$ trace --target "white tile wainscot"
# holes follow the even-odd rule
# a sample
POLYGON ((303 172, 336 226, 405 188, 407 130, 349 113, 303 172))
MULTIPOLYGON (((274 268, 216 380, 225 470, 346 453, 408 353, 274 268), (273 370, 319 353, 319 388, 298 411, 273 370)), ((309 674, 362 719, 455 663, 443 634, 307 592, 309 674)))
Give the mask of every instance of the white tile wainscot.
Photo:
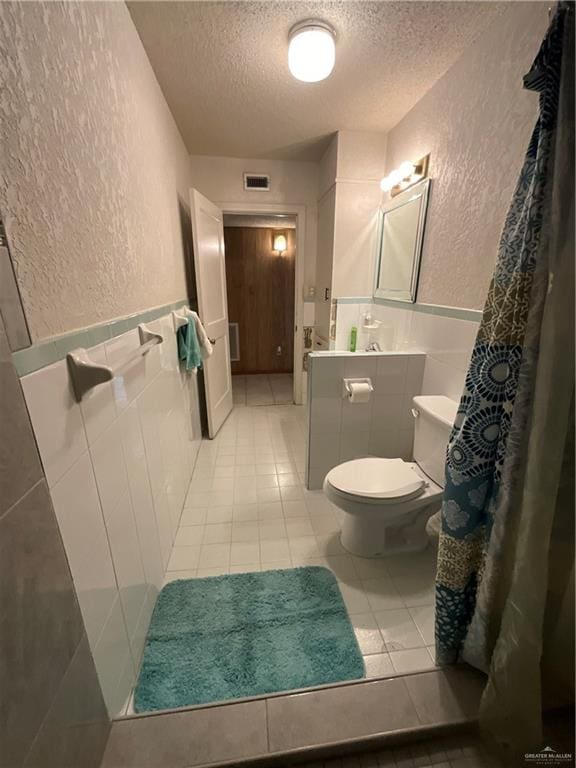
POLYGON ((421 393, 426 355, 417 351, 352 353, 331 351, 310 353, 309 361, 308 435, 306 469, 306 483, 309 490, 320 489, 327 472, 339 463, 368 455, 411 459, 413 438, 412 397, 421 393), (375 390, 369 403, 353 404, 343 398, 343 378, 370 377, 375 390))
MULTIPOLYGON (((162 586, 201 437, 196 376, 180 372, 171 315, 167 315, 149 324, 151 329, 163 335, 165 341, 122 370, 122 375, 89 391, 78 405, 72 394, 65 359, 30 374, 21 380, 46 474, 104 696, 111 717, 121 712, 134 684, 155 599, 162 586)), ((135 329, 87 350, 92 360, 113 366, 139 345, 138 333, 135 329)))
POLYGON ((396 352, 419 350, 427 355, 421 394, 441 394, 459 402, 482 313, 476 310, 463 310, 447 307, 419 306, 398 302, 397 306, 369 303, 367 299, 338 299, 336 325, 335 351, 348 349, 351 326, 358 327, 358 349, 365 348, 370 337, 378 342, 383 350, 396 352), (363 320, 368 311, 380 325, 376 331, 368 332, 363 329, 363 320), (461 313, 462 317, 453 315, 461 313))

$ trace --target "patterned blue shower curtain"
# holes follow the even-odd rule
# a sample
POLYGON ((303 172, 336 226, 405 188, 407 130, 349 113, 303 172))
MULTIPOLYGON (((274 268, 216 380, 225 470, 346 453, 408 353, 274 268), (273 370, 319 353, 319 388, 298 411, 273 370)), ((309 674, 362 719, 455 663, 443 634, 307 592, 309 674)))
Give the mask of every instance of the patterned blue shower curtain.
POLYGON ((498 575, 502 560, 507 527, 514 512, 514 486, 522 475, 520 468, 524 454, 543 306, 546 294, 548 273, 542 254, 547 237, 546 228, 554 153, 562 47, 563 26, 572 14, 567 3, 560 4, 530 72, 524 77, 525 88, 540 92, 539 114, 505 224, 499 247, 497 261, 453 430, 448 443, 436 590, 436 648, 438 664, 454 663, 462 658, 487 672, 495 636, 498 575))

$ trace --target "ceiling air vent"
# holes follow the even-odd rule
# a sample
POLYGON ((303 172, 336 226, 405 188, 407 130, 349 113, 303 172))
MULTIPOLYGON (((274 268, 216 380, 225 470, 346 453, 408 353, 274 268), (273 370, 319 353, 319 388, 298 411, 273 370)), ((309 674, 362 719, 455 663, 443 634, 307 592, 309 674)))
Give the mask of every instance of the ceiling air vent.
POLYGON ((270 191, 270 179, 269 175, 246 173, 244 173, 244 190, 270 191))

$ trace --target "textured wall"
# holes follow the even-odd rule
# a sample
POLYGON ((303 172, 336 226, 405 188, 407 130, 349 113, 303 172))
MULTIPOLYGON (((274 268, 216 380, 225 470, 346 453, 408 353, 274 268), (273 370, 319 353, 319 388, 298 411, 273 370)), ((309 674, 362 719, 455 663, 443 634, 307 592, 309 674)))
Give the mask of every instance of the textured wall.
POLYGON ((522 89, 522 76, 529 69, 546 29, 548 4, 515 2, 505 11, 401 121, 389 132, 386 163, 388 172, 407 159, 415 160, 431 152, 430 174, 433 180, 418 293, 418 301, 471 308, 482 308, 495 260, 500 233, 537 114, 537 95, 522 89))
POLYGON ((124 3, 28 3, 0 3, 0 81, 4 86, 0 105, 0 209, 5 221, 23 301, 34 340, 185 298, 184 271, 176 194, 188 198, 188 156, 124 3))
POLYGON ((304 287, 315 283, 318 180, 318 166, 315 162, 235 158, 192 155, 190 159, 193 186, 216 203, 283 204, 306 206, 306 220, 304 274, 304 287), (243 172, 270 174, 270 192, 246 191, 243 187, 243 172))

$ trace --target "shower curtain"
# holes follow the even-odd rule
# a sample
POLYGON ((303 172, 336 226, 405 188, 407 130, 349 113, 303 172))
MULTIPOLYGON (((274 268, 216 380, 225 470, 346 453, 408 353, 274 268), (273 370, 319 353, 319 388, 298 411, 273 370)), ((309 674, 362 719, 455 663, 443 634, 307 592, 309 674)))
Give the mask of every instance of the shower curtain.
POLYGON ((573 329, 574 220, 573 203, 573 43, 574 9, 570 3, 559 4, 534 64, 524 80, 525 87, 539 92, 539 115, 504 227, 495 268, 456 420, 448 443, 436 590, 436 642, 438 663, 448 664, 463 660, 490 674, 482 703, 481 719, 501 741, 518 747, 528 740, 537 747, 540 737, 540 662, 550 534, 555 514, 573 514, 572 510, 558 508, 557 501, 563 457, 570 444, 571 410, 574 386, 573 329))

